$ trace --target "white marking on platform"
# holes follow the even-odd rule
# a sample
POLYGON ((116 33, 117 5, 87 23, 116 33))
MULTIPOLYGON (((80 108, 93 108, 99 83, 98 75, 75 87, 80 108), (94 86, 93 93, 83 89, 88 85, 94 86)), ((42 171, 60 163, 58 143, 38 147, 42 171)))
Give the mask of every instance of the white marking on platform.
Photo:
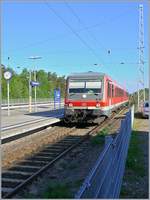
MULTIPOLYGON (((2 127, 2 129, 0 130, 5 131, 11 129, 16 128, 27 125, 33 124, 39 122, 45 121, 49 119, 46 119, 40 118, 42 119, 40 119, 29 121, 24 122, 19 124, 11 125, 6 127, 2 127)), ((63 117, 63 114, 60 115, 55 115, 54 117, 50 116, 52 115, 48 116, 45 117, 49 117, 50 120, 52 118, 63 117)))

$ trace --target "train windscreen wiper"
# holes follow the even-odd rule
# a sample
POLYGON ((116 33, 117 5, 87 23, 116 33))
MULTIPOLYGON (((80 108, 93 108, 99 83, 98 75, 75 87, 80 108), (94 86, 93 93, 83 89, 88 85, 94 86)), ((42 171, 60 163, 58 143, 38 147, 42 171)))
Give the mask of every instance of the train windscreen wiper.
POLYGON ((76 94, 77 93, 71 93, 68 95, 72 96, 76 94))

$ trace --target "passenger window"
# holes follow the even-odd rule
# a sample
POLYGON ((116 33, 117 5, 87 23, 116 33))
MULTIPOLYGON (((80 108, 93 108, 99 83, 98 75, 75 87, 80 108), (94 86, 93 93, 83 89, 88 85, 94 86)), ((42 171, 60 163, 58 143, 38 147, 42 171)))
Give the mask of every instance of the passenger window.
POLYGON ((112 85, 112 97, 114 97, 114 85, 112 85))
POLYGON ((108 81, 108 97, 111 97, 111 85, 108 81))

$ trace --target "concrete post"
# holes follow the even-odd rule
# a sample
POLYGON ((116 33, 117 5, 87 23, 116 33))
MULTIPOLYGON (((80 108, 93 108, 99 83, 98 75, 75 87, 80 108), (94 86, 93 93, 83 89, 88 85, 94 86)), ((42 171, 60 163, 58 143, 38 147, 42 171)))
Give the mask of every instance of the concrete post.
POLYGON ((31 80, 31 69, 29 72, 29 113, 33 112, 32 111, 32 93, 31 80))
POLYGON ((131 108, 131 126, 133 129, 134 117, 134 104, 131 108))

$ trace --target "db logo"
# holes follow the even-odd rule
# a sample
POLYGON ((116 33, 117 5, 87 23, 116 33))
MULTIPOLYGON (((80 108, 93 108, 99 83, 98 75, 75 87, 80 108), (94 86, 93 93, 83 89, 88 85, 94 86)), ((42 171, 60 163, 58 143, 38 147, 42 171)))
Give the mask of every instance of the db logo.
POLYGON ((87 104, 86 103, 82 103, 82 106, 87 106, 87 104))

